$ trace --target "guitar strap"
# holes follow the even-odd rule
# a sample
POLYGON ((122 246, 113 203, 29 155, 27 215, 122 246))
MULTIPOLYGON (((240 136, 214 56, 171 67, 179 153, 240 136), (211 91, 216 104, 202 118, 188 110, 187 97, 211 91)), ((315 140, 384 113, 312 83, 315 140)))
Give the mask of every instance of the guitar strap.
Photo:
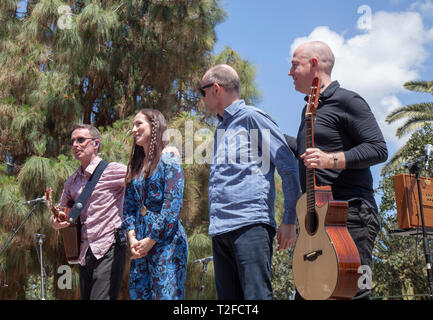
POLYGON ((82 192, 73 206, 67 217, 67 222, 71 223, 75 223, 79 217, 88 200, 93 192, 95 187, 101 176, 103 172, 109 163, 105 161, 100 161, 100 162, 89 179, 84 188, 82 192))

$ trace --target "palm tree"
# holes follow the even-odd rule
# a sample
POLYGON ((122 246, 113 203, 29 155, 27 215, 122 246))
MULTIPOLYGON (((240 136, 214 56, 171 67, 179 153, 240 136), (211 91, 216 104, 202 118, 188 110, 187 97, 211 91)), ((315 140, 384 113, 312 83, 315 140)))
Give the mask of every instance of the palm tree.
MULTIPOLYGON (((433 102, 425 102, 401 107, 393 111, 386 117, 386 121, 390 124, 402 119, 407 119, 403 125, 397 129, 396 136, 400 138, 405 135, 421 129, 433 123, 433 102)), ((399 166, 405 161, 409 160, 404 157, 410 147, 406 144, 395 153, 390 160, 386 163, 382 169, 382 174, 388 173, 399 166)), ((411 81, 404 84, 404 87, 409 90, 414 91, 433 94, 433 81, 411 81)))
MULTIPOLYGON (((400 138, 404 135, 419 129, 425 125, 433 123, 433 102, 426 102, 424 103, 419 103, 401 107, 397 109, 392 112, 386 117, 386 121, 390 124, 402 119, 407 118, 407 120, 402 126, 398 128, 396 132, 396 136, 400 138)), ((424 93, 429 93, 433 95, 433 81, 411 81, 404 84, 404 87, 409 90, 424 93)))

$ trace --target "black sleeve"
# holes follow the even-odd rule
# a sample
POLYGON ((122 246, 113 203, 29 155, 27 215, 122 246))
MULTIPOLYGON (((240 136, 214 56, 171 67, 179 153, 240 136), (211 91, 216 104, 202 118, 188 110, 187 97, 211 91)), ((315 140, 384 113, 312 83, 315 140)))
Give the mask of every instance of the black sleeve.
POLYGON ((345 107, 345 128, 353 140, 355 146, 349 150, 345 152, 346 164, 346 168, 358 169, 370 167, 371 166, 386 161, 388 157, 388 153, 384 137, 372 112, 366 101, 361 97, 356 94, 355 95, 346 100, 345 107))
POLYGON ((297 159, 299 159, 297 147, 297 142, 296 138, 289 136, 285 134, 284 135, 285 139, 288 145, 297 159))

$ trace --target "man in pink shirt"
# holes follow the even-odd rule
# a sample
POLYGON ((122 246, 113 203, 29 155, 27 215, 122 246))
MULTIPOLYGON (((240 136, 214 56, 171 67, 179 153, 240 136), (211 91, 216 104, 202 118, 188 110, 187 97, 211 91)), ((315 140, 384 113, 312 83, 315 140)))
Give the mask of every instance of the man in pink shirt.
MULTIPOLYGON (((95 187, 93 192, 82 211, 80 216, 81 226, 81 237, 79 261, 80 267, 80 286, 81 300, 100 300, 117 299, 119 293, 126 260, 126 253, 127 245, 121 234, 125 230, 119 230, 122 221, 123 203, 125 184, 126 166, 120 163, 113 162, 108 164, 95 187)), ((76 125, 71 136, 71 145, 75 158, 81 162, 81 167, 69 177, 65 183, 60 203, 60 207, 67 207, 68 202, 77 200, 95 169, 102 160, 98 155, 101 139, 98 129, 90 125, 76 125)), ((53 228, 58 229, 69 227, 69 222, 60 222, 52 215, 49 220, 53 228)))

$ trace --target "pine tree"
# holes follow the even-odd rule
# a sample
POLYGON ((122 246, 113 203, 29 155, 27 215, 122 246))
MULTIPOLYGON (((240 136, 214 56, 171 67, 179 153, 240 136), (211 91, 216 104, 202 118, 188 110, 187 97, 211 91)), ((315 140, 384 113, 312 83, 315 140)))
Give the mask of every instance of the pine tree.
MULTIPOLYGON (((65 180, 79 165, 73 157, 67 144, 72 124, 82 122, 95 124, 102 133, 102 147, 99 154, 106 160, 127 163, 133 137, 127 133, 131 128, 132 118, 138 110, 145 107, 156 108, 163 112, 172 128, 184 129, 185 121, 192 120, 194 132, 204 129, 213 134, 216 119, 206 114, 197 91, 202 75, 217 60, 211 53, 216 39, 215 28, 226 16, 218 0, 135 0, 131 1, 97 0, 28 0, 23 8, 18 8, 18 0, 0 1, 0 245, 4 244, 12 231, 19 225, 31 208, 23 205, 24 201, 42 196, 47 186, 53 189, 53 199, 58 202, 65 180)), ((7 272, 8 289, 0 289, 0 299, 23 299, 31 295, 26 295, 27 283, 32 283, 40 272, 34 242, 34 233, 45 233, 44 251, 45 265, 56 299, 78 299, 78 268, 73 267, 73 290, 61 290, 57 287, 58 267, 66 263, 61 236, 48 225, 49 212, 45 205, 40 204, 2 256, 1 261, 7 272)), ((185 180, 185 197, 182 220, 187 229, 190 242, 190 261, 210 254, 210 239, 207 235, 207 201, 208 165, 184 164, 185 180)), ((245 98, 253 101, 258 95, 253 79, 253 67, 235 52, 231 51, 236 63, 249 72, 242 73, 242 78, 253 90, 245 93, 245 98)), ((188 297, 195 300, 201 271, 197 264, 188 269, 188 297)), ((209 266, 203 298, 215 297, 212 266, 209 266)), ((128 299, 126 271, 121 298, 128 299)))

